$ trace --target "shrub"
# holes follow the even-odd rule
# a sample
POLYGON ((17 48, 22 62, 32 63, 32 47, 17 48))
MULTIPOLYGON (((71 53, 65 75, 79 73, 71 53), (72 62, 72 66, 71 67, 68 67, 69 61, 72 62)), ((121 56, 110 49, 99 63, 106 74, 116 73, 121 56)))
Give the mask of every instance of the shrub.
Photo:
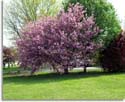
POLYGON ((104 71, 112 72, 125 71, 125 34, 123 31, 118 37, 118 38, 113 41, 109 46, 102 51, 101 52, 102 57, 101 55, 100 60, 101 64, 104 69, 104 71))
POLYGON ((21 65, 24 67, 31 67, 32 69, 31 73, 35 72, 35 70, 39 69, 44 63, 48 63, 53 66, 53 68, 59 72, 62 71, 68 72, 68 68, 72 68, 81 66, 83 67, 87 67, 91 62, 91 56, 100 46, 93 41, 93 38, 98 35, 99 31, 100 32, 99 28, 95 24, 93 16, 88 17, 84 9, 80 4, 75 4, 77 5, 70 5, 67 12, 61 11, 59 15, 57 17, 53 18, 47 17, 48 18, 43 18, 35 22, 29 24, 23 29, 22 34, 22 38, 24 39, 19 39, 17 40, 17 44, 19 49, 20 59, 21 65))

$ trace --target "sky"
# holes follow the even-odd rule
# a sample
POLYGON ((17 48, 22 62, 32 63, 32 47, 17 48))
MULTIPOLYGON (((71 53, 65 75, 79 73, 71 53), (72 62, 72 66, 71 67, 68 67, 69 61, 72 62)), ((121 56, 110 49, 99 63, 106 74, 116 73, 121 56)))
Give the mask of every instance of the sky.
POLYGON ((115 9, 119 19, 120 19, 122 28, 125 30, 125 0, 107 0, 112 3, 115 9))
MULTIPOLYGON (((123 28, 125 31, 125 0, 109 0, 107 1, 111 2, 114 7, 116 11, 116 13, 121 23, 122 30, 123 28)), ((11 40, 10 39, 10 38, 13 37, 8 34, 4 33, 3 36, 3 45, 7 46, 8 47, 12 46, 13 45, 11 40)), ((6 3, 10 3, 8 2, 12 0, 10 0, 3 0, 5 4, 6 3)))

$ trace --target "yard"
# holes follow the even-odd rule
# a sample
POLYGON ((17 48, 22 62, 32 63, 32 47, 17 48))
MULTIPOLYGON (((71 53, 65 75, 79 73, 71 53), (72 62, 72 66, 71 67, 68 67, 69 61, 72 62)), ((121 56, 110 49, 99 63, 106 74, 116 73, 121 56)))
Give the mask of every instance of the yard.
POLYGON ((3 65, 2 96, 3 100, 121 100, 125 99, 125 27, 123 27, 125 24, 124 20, 125 14, 123 11, 125 11, 119 3, 124 4, 123 2, 116 3, 117 0, 6 0, 7 2, 3 3, 3 12, 3 24, 3 35, 2 58, 3 65), (116 8, 115 4, 119 5, 120 9, 116 8), (84 67, 81 69, 73 67, 84 67), (68 68, 73 68, 73 70, 69 70, 68 68), (37 72, 34 74, 32 73, 37 72))
POLYGON ((86 74, 78 71, 74 71, 67 75, 61 75, 54 73, 49 73, 45 72, 37 74, 36 74, 33 76, 26 76, 8 75, 4 75, 3 78, 3 99, 9 100, 17 100, 21 99, 26 100, 30 99, 36 100, 55 99, 92 99, 103 99, 116 100, 125 99, 125 73, 106 73, 95 70, 89 70, 86 74))

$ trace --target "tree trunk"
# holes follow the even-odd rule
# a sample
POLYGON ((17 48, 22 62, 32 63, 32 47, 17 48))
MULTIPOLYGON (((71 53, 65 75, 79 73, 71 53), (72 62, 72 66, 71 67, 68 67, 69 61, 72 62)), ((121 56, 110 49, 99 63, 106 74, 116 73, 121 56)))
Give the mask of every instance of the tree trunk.
POLYGON ((68 73, 68 68, 65 68, 64 70, 64 74, 68 74, 69 72, 68 73))
POLYGON ((36 68, 33 68, 30 74, 31 75, 33 75, 36 70, 36 68))
POLYGON ((57 69, 53 63, 52 65, 53 71, 59 73, 58 68, 57 69))
POLYGON ((4 69, 6 64, 4 63, 3 63, 3 67, 4 69))
POLYGON ((88 72, 87 71, 86 66, 84 69, 84 73, 88 72))
POLYGON ((8 68, 10 68, 10 62, 8 62, 8 68))

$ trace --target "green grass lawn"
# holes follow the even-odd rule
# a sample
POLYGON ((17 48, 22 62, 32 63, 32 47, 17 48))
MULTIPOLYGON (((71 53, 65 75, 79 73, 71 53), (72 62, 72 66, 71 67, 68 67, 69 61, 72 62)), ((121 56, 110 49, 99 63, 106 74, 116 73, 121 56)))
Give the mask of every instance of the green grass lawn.
POLYGON ((72 72, 68 75, 60 75, 52 73, 44 73, 32 76, 13 76, 7 75, 3 77, 3 99, 10 99, 14 100, 18 99, 22 100, 31 99, 37 100, 38 99, 43 99, 41 100, 48 99, 93 99, 109 99, 113 100, 120 99, 125 99, 125 73, 107 73, 90 71, 86 74, 77 72, 72 72))

